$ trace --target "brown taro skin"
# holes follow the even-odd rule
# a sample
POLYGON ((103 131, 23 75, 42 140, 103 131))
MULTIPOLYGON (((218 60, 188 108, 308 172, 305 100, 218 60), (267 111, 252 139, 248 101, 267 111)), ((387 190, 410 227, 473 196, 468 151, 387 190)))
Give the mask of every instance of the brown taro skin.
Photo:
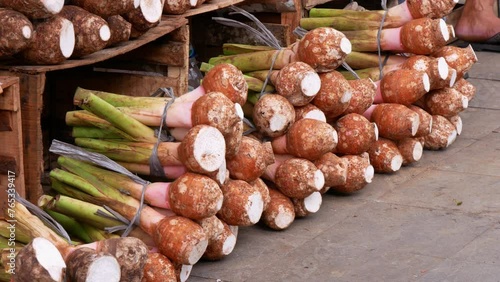
POLYGON ((344 159, 330 152, 325 154, 320 158, 314 162, 317 168, 323 172, 325 179, 325 187, 329 187, 343 185, 347 182, 347 175, 348 163, 347 159, 344 159))
POLYGON ((77 6, 68 5, 63 8, 59 14, 73 23, 75 31, 75 46, 72 57, 80 57, 91 54, 106 47, 108 40, 102 40, 100 34, 101 27, 109 25, 104 19, 85 10, 77 6))
POLYGON ((334 70, 340 66, 351 51, 351 45, 349 41, 343 33, 332 28, 328 27, 321 27, 310 31, 299 41, 297 53, 300 61, 308 64, 318 72, 326 72, 334 70))
POLYGON ((50 64, 50 65, 62 63, 69 57, 62 53, 60 46, 61 31, 65 25, 68 25, 68 20, 58 15, 54 16, 41 22, 34 24, 34 33, 28 47, 17 54, 22 58, 24 62, 34 64, 50 64))
POLYGON ((455 69, 457 72, 457 79, 463 78, 464 74, 478 61, 478 59, 471 45, 463 48, 451 45, 447 45, 435 51, 432 55, 434 57, 444 57, 445 61, 448 63, 449 67, 455 69))
POLYGON ((413 105, 408 106, 408 107, 419 115, 419 127, 416 134, 415 133, 415 137, 421 137, 425 136, 431 132, 432 126, 432 115, 430 114, 425 110, 415 105, 413 105))
POLYGON ((159 281, 166 282, 177 282, 176 271, 174 266, 172 262, 168 258, 163 255, 159 253, 149 253, 143 271, 143 277, 141 282, 155 282, 159 281))
POLYGON ((277 92, 286 98, 295 106, 303 106, 309 103, 314 97, 316 93, 309 93, 309 95, 303 94, 312 91, 309 89, 302 89, 302 81, 305 79, 312 80, 308 77, 313 77, 319 84, 307 86, 310 88, 317 88, 313 90, 318 90, 320 81, 318 76, 312 67, 305 63, 298 61, 289 64, 279 71, 275 85, 277 92))
POLYGON ((405 24, 401 27, 401 42, 405 51, 418 55, 428 55, 438 50, 442 47, 445 46, 449 38, 449 34, 443 34, 441 28, 442 20, 440 19, 419 18, 411 21, 405 24))
POLYGON ((409 106, 418 100, 428 92, 428 86, 424 85, 424 77, 425 73, 420 71, 407 69, 398 69, 400 70, 395 70, 388 73, 381 79, 380 88, 384 102, 389 103, 397 103, 409 106))
POLYGON ((132 25, 121 16, 116 14, 115 16, 111 16, 106 19, 108 23, 111 32, 111 36, 107 43, 107 47, 113 46, 121 42, 125 42, 129 40, 131 35, 132 29, 132 25))
POLYGON ((33 34, 33 28, 32 24, 26 16, 19 12, 8 9, 0 8, 0 57, 13 55, 21 51, 28 46, 33 34))
POLYGON ((256 127, 259 132, 268 137, 278 137, 285 134, 289 128, 295 121, 295 110, 292 104, 287 99, 280 95, 274 94, 266 94, 261 97, 254 106, 253 113, 253 120, 256 127))
POLYGON ((399 170, 403 162, 403 158, 395 142, 391 140, 383 138, 380 138, 374 143, 368 151, 371 165, 374 167, 375 172, 380 173, 390 173, 399 170))
POLYGON ((209 92, 199 98, 193 103, 191 113, 191 118, 193 126, 203 124, 212 126, 218 129, 224 136, 233 133, 234 128, 241 120, 236 110, 235 105, 228 97, 221 92, 209 92))
POLYGON ((368 176, 371 170, 371 176, 373 176, 373 168, 370 163, 369 158, 365 157, 361 155, 346 155, 341 157, 348 161, 348 166, 347 179, 345 185, 333 186, 329 189, 339 193, 345 194, 349 194, 360 190, 364 188, 367 184, 371 182, 371 178, 368 176))
POLYGON ((457 80, 453 87, 456 90, 466 97, 470 101, 473 99, 476 93, 476 86, 475 86, 464 78, 460 78, 462 79, 457 80))
POLYGON ((336 71, 329 72, 320 74, 321 84, 321 89, 315 97, 312 102, 316 106, 324 112, 327 119, 330 120, 339 116, 348 108, 352 95, 353 90, 352 89, 348 82, 340 72, 336 71))
POLYGON ((200 219, 211 216, 216 214, 220 208, 220 204, 222 203, 223 196, 219 186, 216 181, 207 176, 188 172, 175 180, 170 186, 169 193, 169 202, 171 210, 178 215, 181 215, 191 219, 200 219))
POLYGON ((227 160, 227 167, 233 179, 238 179, 250 182, 255 180, 263 174, 267 166, 274 163, 274 156, 270 150, 272 149, 253 138, 243 136, 241 144, 240 143, 239 153, 227 160))
POLYGON ((129 12, 134 9, 134 0, 71 0, 72 5, 76 5, 88 11, 89 12, 104 18, 106 18, 117 15, 121 15, 129 12))
POLYGON ((193 221, 187 218, 179 216, 170 216, 161 220, 158 224, 153 236, 155 242, 159 251, 174 263, 192 265, 196 263, 202 256, 208 244, 208 239, 201 226, 193 221))
POLYGON ((324 154, 333 150, 337 145, 337 134, 334 128, 328 123, 312 119, 305 118, 295 122, 290 128, 286 136, 287 142, 287 151, 292 155, 310 160, 314 160, 319 158, 324 154))
POLYGON ((435 19, 437 18, 441 18, 449 14, 453 9, 458 2, 453 0, 405 0, 411 15, 414 19, 426 17, 435 19))
POLYGON ((419 115, 404 105, 391 103, 383 103, 377 105, 371 115, 371 121, 376 123, 379 131, 379 136, 387 138, 387 139, 396 140, 402 139, 410 137, 414 137, 418 129, 419 123, 419 115))
POLYGON ((431 115, 440 115, 446 117, 451 117, 456 115, 461 112, 468 107, 468 98, 453 88, 441 88, 443 89, 434 90, 430 92, 426 95, 426 107, 431 115))
POLYGON ((319 183, 318 178, 318 172, 324 177, 321 172, 317 168, 312 162, 305 159, 296 158, 285 160, 278 168, 275 175, 275 183, 281 192, 285 195, 291 198, 297 198, 301 199, 305 198, 314 192, 319 191, 324 186, 324 178, 323 179, 323 183, 319 183))
POLYGON ((295 211, 293 203, 290 198, 286 196, 278 190, 273 188, 269 189, 270 198, 270 202, 268 208, 263 211, 262 220, 265 225, 274 230, 283 230, 289 227, 293 222, 295 218, 295 211))
POLYGON ((349 105, 343 114, 347 114, 352 113, 362 114, 373 104, 375 97, 377 89, 377 85, 369 78, 361 78, 363 79, 347 80, 352 89, 352 96, 349 105))
POLYGON ((241 105, 245 104, 247 99, 248 87, 242 72, 232 64, 221 63, 215 66, 208 71, 202 81, 202 85, 206 93, 213 92, 221 92, 232 101, 241 105))
POLYGON ((457 136, 457 132, 455 126, 446 118, 442 116, 438 115, 433 115, 432 118, 433 118, 432 129, 431 133, 425 136, 424 148, 428 150, 438 150, 446 148, 454 142, 457 136))
POLYGON ((343 116, 334 123, 334 127, 338 134, 338 143, 335 149, 336 153, 344 155, 358 155, 367 151, 376 139, 376 135, 372 123, 362 115, 353 113, 343 116))

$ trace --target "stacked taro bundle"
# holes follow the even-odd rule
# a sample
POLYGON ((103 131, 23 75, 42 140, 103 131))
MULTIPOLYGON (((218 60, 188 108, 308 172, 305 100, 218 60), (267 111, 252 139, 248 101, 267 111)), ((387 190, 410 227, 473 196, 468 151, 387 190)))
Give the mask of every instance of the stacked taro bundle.
MULTIPOLYGON (((362 115, 372 104, 373 98, 363 101, 362 97, 356 98, 357 102, 350 103, 354 94, 349 82, 336 70, 351 51, 351 43, 342 33, 332 28, 318 28, 309 32, 296 44, 280 50, 273 50, 267 47, 226 44, 224 50, 227 55, 213 58, 201 68, 207 70, 206 77, 212 77, 223 69, 233 69, 235 66, 244 73, 244 78, 249 84, 249 98, 243 107, 245 115, 251 123, 246 129, 252 133, 244 137, 237 159, 243 160, 232 165, 235 160, 228 159, 228 167, 231 177, 238 177, 245 180, 243 170, 256 166, 252 160, 256 159, 254 149, 259 142, 270 142, 275 159, 274 163, 266 167, 261 177, 268 186, 271 199, 270 205, 264 209, 263 222, 272 229, 281 230, 289 227, 296 217, 304 217, 319 210, 323 194, 330 189, 342 193, 350 193, 361 189, 372 181, 374 171, 367 152, 371 144, 378 139, 377 127, 362 115), (343 119, 338 119, 347 112, 351 113, 343 119), (270 85, 262 86, 267 79, 270 85), (260 94, 261 89, 270 93, 260 94), (248 149, 242 145, 249 142, 248 149), (347 125, 349 131, 344 130, 347 125)), ((375 85, 369 81, 361 86, 372 92, 368 96, 375 96, 375 85)))
MULTIPOLYGON (((453 143, 457 135, 461 133, 462 125, 459 113, 468 107, 468 102, 475 96, 475 87, 464 79, 464 75, 477 60, 471 46, 464 48, 445 46, 454 35, 453 27, 445 23, 441 18, 449 14, 458 1, 454 0, 432 1, 417 1, 409 0, 389 9, 383 20, 385 11, 355 11, 332 9, 311 9, 310 18, 301 19, 301 26, 306 29, 324 26, 331 26, 343 32, 353 45, 353 52, 346 58, 346 62, 352 67, 360 78, 374 80, 377 87, 374 105, 364 115, 378 125, 381 138, 378 145, 371 149, 372 162, 377 172, 389 172, 397 170, 397 165, 391 168, 386 165, 377 165, 374 161, 380 158, 380 152, 390 151, 396 156, 398 146, 404 165, 420 159, 421 147, 433 150, 446 148, 453 143), (379 45, 385 56, 380 59, 376 53, 379 45), (377 40, 378 29, 383 21, 380 33, 380 41, 377 40), (417 112, 418 117, 407 109, 417 112), (382 61, 385 65, 379 68, 382 61)), ((356 78, 349 71, 341 71, 348 80, 356 78)))
POLYGON ((177 14, 185 12, 185 7, 197 6, 191 1, 170 1, 166 4, 164 0, 122 0, 114 1, 84 0, 76 0, 66 1, 66 6, 64 0, 29 0, 25 1, 13 0, 0 0, 0 22, 2 26, 0 33, 0 57, 14 56, 30 64, 59 64, 70 58, 80 58, 103 49, 140 36, 160 22, 163 13, 177 14))

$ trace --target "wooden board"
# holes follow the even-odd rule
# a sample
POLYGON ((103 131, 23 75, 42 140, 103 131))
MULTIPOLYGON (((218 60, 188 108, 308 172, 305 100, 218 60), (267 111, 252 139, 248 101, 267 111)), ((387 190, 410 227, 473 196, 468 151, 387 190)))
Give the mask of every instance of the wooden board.
POLYGON ((99 62, 101 62, 136 49, 165 35, 182 26, 187 24, 188 20, 183 17, 179 16, 163 16, 162 20, 158 26, 149 30, 143 35, 137 39, 124 42, 114 47, 105 49, 94 53, 79 59, 70 59, 59 65, 43 65, 39 66, 15 65, 14 64, 8 65, 0 65, 0 69, 5 69, 16 72, 22 72, 34 74, 51 71, 73 68, 81 66, 90 65, 99 62))
POLYGON ((8 193, 11 199, 15 191, 24 197, 26 196, 24 175, 23 158, 22 119, 20 105, 20 92, 19 79, 15 77, 0 76, 0 83, 3 93, 0 97, 0 124, 2 124, 0 131, 0 139, 2 144, 0 147, 0 188, 0 204, 3 208, 8 199, 8 193), (13 188, 10 190, 6 189, 13 188))
POLYGON ((186 12, 182 16, 186 17, 190 17, 201 14, 209 12, 228 7, 232 5, 238 4, 244 2, 244 0, 211 0, 201 5, 197 8, 191 9, 186 12))

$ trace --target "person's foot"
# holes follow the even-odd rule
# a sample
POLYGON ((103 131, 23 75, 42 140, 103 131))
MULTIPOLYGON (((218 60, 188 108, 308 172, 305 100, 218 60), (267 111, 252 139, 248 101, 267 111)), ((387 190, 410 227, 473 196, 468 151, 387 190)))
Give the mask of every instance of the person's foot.
POLYGON ((462 40, 470 42, 483 42, 500 32, 500 19, 495 14, 493 10, 493 1, 473 0, 467 0, 464 7, 461 17, 455 27, 456 37, 462 40))

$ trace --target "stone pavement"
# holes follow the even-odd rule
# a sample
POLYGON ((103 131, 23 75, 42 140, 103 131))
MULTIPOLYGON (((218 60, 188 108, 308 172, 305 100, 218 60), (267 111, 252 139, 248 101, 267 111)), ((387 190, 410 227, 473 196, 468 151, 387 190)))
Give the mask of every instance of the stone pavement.
POLYGON ((373 182, 354 195, 342 196, 328 194, 323 197, 323 205, 318 213, 295 221, 289 229, 281 232, 272 231, 262 226, 254 226, 240 229, 237 245, 233 253, 219 262, 200 262, 194 266, 189 282, 220 281, 419 281, 423 282, 446 281, 481 282, 500 281, 500 70, 500 53, 478 52, 479 60, 470 72, 470 80, 477 88, 476 98, 471 101, 468 109, 461 114, 463 121, 463 131, 454 144, 444 151, 425 151, 422 160, 391 175, 376 174, 373 182))

